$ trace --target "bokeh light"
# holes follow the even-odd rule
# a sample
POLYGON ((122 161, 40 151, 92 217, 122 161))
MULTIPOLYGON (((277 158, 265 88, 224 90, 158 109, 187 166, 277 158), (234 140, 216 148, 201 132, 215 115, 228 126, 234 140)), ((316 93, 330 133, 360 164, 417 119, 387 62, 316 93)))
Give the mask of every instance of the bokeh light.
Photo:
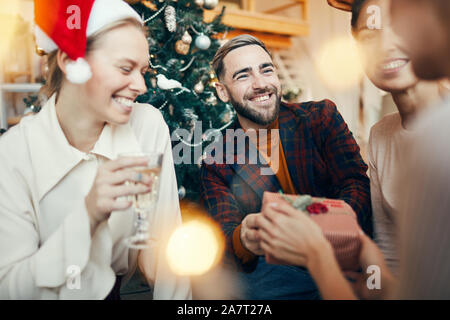
POLYGON ((358 85, 363 74, 363 70, 359 54, 358 54, 355 41, 350 37, 339 37, 329 41, 323 45, 318 56, 317 65, 320 77, 329 88, 342 91, 358 85))
POLYGON ((0 61, 4 56, 5 52, 9 51, 11 42, 16 33, 17 26, 19 21, 20 10, 19 5, 19 1, 12 1, 0 0, 0 61))
POLYGON ((195 219, 184 224, 174 231, 168 242, 167 251, 167 256, 169 265, 173 272, 179 275, 188 276, 196 276, 204 274, 213 268, 220 259, 223 253, 223 238, 218 228, 213 222, 206 219, 195 219))

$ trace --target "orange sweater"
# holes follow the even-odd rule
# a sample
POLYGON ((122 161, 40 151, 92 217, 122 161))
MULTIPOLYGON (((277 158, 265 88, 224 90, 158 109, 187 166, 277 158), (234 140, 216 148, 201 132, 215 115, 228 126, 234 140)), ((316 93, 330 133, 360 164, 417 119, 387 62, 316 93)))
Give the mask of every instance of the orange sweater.
MULTIPOLYGON (((281 142, 279 136, 276 142, 277 146, 271 146, 271 129, 278 129, 278 119, 268 128, 267 139, 267 145, 262 147, 255 141, 251 141, 256 145, 259 152, 267 161, 272 169, 274 171, 284 193, 289 194, 295 194, 297 193, 290 176, 281 142), (271 157, 270 151, 273 149, 279 151, 279 157, 271 157)), ((236 255, 244 264, 256 258, 255 255, 244 247, 241 241, 240 236, 241 224, 233 231, 233 247, 236 255)))

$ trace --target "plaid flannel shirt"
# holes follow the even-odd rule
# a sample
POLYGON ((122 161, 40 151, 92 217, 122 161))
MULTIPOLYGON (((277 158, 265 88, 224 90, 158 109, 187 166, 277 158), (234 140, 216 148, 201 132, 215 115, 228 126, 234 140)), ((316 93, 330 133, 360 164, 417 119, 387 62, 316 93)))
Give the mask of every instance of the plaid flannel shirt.
MULTIPOLYGON (((364 231, 370 235, 372 234, 371 204, 370 197, 370 183, 366 172, 368 168, 361 157, 359 147, 333 102, 326 100, 318 102, 307 102, 299 104, 281 104, 279 116, 279 133, 290 176, 298 193, 319 197, 324 197, 344 200, 353 208, 364 231)), ((264 191, 278 192, 281 188, 275 175, 260 175, 262 163, 250 164, 248 155, 251 144, 245 143, 246 150, 237 150, 237 143, 234 144, 234 153, 227 152, 225 146, 232 138, 231 131, 227 130, 223 137, 223 160, 221 164, 212 161, 211 157, 203 160, 201 172, 201 194, 202 200, 210 216, 220 224, 226 238, 226 261, 238 267, 244 267, 234 254, 232 242, 233 231, 239 226, 247 214, 260 212, 264 191), (231 164, 226 164, 226 157, 232 157, 235 161, 231 164), (238 163, 238 156, 245 157, 245 164, 238 163)), ((241 128, 238 120, 236 120, 233 130, 241 128)))

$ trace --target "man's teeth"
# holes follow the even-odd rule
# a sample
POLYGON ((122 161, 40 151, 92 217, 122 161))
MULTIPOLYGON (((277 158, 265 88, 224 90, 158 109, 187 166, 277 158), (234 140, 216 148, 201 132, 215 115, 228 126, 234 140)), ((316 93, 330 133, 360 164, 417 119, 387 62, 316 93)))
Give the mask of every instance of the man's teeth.
POLYGON ((395 60, 397 61, 393 61, 384 65, 383 66, 383 70, 389 70, 398 68, 404 66, 407 62, 404 60, 395 60))
POLYGON ((251 99, 256 102, 261 102, 265 101, 269 99, 269 95, 264 95, 266 96, 255 97, 257 98, 251 99))
POLYGON ((128 107, 131 107, 133 104, 133 100, 121 97, 115 97, 114 100, 118 103, 128 107))

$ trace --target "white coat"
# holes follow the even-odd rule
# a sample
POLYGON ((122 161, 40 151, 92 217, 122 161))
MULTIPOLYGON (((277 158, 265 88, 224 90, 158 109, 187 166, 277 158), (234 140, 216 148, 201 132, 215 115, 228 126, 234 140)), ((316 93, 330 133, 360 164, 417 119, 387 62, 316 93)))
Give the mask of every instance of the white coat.
POLYGON ((168 267, 162 242, 181 221, 176 180, 171 149, 169 131, 160 112, 149 105, 135 104, 128 124, 117 126, 106 124, 92 152, 86 154, 76 149, 69 144, 59 124, 55 109, 55 97, 53 95, 37 115, 27 117, 0 138, 0 299, 104 299, 113 287, 117 275, 123 275, 127 280, 136 269, 138 253, 126 247, 122 240, 134 232, 134 218, 132 209, 112 213, 109 219, 101 223, 91 238, 89 222, 84 199, 92 185, 99 165, 109 159, 114 159, 122 152, 164 152, 164 160, 160 182, 160 195, 151 230, 160 241, 156 249, 145 249, 139 257, 139 263, 145 276, 154 288, 154 299, 191 299, 191 292, 189 279, 175 276, 168 267), (77 278, 77 269, 82 273, 77 278))

